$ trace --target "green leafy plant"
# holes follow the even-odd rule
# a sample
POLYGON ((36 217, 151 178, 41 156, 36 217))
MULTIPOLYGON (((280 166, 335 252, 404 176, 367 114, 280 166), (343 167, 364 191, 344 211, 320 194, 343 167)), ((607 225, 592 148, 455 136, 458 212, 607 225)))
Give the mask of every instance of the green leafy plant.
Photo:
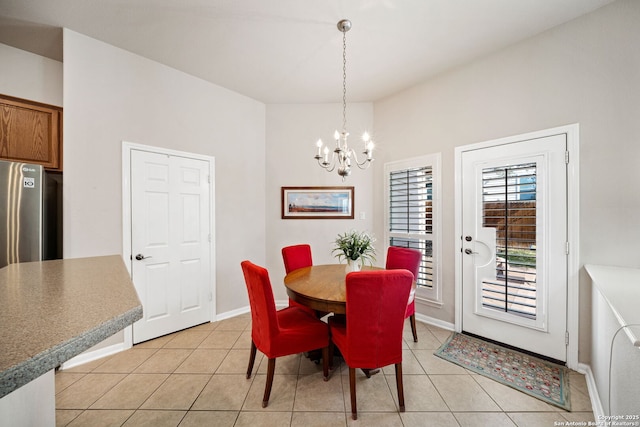
POLYGON ((375 259, 375 250, 374 246, 375 238, 365 232, 359 232, 355 230, 338 235, 335 241, 335 247, 332 252, 339 260, 346 259, 357 260, 359 257, 363 263, 368 262, 370 265, 375 259))

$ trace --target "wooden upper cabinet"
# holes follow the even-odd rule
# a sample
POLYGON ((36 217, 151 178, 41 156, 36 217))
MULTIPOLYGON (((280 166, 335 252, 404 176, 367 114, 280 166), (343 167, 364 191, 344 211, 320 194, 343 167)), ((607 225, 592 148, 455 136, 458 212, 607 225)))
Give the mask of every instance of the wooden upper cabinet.
POLYGON ((0 159, 39 164, 50 170, 62 171, 62 108, 54 106, 2 95, 0 95, 0 159))

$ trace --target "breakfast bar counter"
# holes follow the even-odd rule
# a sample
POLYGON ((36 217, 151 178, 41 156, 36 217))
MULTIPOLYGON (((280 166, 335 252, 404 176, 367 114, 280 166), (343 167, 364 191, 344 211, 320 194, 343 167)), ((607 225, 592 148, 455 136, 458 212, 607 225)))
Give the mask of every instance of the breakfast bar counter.
POLYGON ((142 306, 122 259, 119 255, 12 264, 0 269, 0 411, 7 408, 6 401, 15 391, 53 370, 64 362, 79 354, 142 318, 142 306))

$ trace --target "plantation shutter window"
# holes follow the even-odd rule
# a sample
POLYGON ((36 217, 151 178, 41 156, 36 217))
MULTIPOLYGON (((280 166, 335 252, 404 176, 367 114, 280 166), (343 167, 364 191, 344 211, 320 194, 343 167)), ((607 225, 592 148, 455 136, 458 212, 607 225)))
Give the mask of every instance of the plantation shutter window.
POLYGON ((436 214, 437 168, 432 160, 433 156, 418 159, 421 164, 415 165, 416 161, 410 162, 401 162, 385 165, 387 204, 386 220, 387 230, 386 243, 390 246, 411 248, 421 251, 422 257, 416 282, 417 288, 415 297, 440 303, 440 291, 437 278, 439 276, 436 261, 439 249, 436 238, 438 226, 437 222, 439 218, 436 214))

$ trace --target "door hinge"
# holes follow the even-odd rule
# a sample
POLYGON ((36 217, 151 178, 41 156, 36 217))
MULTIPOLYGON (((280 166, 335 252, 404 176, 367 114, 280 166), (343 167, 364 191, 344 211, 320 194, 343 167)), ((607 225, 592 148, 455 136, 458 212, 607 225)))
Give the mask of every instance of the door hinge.
POLYGON ((212 237, 211 234, 208 234, 208 242, 211 242, 212 241, 212 237))
POLYGON ((213 294, 210 292, 209 291, 208 297, 210 302, 213 300, 213 294))
POLYGON ((209 175, 207 175, 207 183, 211 184, 209 183, 211 183, 211 176, 209 175))
POLYGON ((568 346, 569 344, 569 333, 567 330, 565 333, 565 345, 568 346))
POLYGON ((565 163, 568 164, 569 164, 569 151, 565 151, 565 163))
POLYGON ((566 255, 569 255, 570 251, 570 245, 568 241, 565 244, 565 249, 566 255))

